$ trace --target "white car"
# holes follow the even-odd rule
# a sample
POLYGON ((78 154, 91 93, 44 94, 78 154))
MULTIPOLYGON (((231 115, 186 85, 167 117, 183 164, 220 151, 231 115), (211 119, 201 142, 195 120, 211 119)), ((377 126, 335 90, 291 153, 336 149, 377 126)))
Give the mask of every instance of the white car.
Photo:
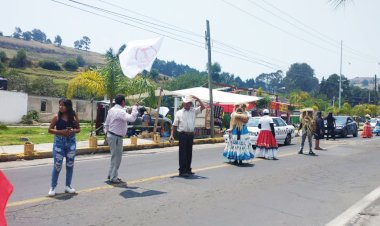
MULTIPOLYGON (((291 140, 295 137, 295 130, 294 126, 290 125, 286 125, 288 124, 281 118, 279 117, 270 117, 273 119, 275 132, 275 137, 278 144, 284 144, 288 145, 291 144, 291 140)), ((260 117, 251 117, 247 123, 247 127, 249 132, 250 140, 253 146, 255 146, 258 135, 260 131, 258 127, 260 117)))

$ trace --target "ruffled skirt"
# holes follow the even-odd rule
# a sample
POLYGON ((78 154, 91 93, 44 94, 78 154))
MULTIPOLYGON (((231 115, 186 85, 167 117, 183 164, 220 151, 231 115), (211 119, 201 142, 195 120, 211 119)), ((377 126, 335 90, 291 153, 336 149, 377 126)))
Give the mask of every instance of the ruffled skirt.
POLYGON ((271 131, 262 130, 259 134, 256 143, 256 157, 259 157, 269 159, 277 159, 278 150, 278 146, 277 142, 275 138, 272 134, 271 131))
POLYGON ((243 160, 249 160, 254 158, 254 155, 251 143, 249 139, 249 135, 245 134, 240 136, 240 140, 237 140, 237 138, 235 134, 230 137, 225 138, 225 142, 226 144, 225 148, 223 152, 223 156, 228 159, 233 161, 238 160, 236 161, 243 160))

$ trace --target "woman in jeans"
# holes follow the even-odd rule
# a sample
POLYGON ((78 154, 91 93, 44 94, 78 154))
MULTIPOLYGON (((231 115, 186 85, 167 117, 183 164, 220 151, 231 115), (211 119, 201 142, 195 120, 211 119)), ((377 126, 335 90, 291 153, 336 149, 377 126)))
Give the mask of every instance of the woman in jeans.
POLYGON ((58 179, 63 163, 63 158, 66 158, 66 180, 65 193, 75 193, 75 189, 71 187, 71 182, 73 173, 74 161, 76 150, 76 143, 75 134, 80 132, 80 128, 79 119, 77 115, 72 108, 72 104, 71 100, 65 99, 61 99, 59 102, 59 111, 57 115, 53 117, 48 132, 55 135, 53 147, 53 154, 54 162, 52 174, 51 187, 48 195, 53 197, 56 193, 56 188, 58 179))

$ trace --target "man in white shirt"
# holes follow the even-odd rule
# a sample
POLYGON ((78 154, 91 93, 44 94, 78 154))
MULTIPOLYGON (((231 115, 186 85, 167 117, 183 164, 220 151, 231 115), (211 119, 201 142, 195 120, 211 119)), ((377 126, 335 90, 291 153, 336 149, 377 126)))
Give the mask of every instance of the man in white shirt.
POLYGON ((171 133, 170 140, 174 140, 173 135, 175 130, 179 131, 178 132, 179 140, 179 177, 188 177, 194 174, 191 170, 192 152, 193 141, 194 137, 195 121, 196 115, 202 112, 205 107, 202 101, 198 97, 191 95, 183 98, 183 108, 176 112, 171 133), (200 106, 195 108, 191 108, 194 100, 199 102, 200 106))
POLYGON ((123 145, 123 138, 127 133, 127 122, 133 122, 137 119, 138 113, 138 108, 137 104, 133 106, 131 114, 128 114, 124 108, 125 104, 125 95, 117 95, 115 98, 115 106, 110 109, 107 116, 104 126, 104 130, 107 135, 107 140, 110 147, 111 157, 110 170, 109 168, 108 177, 110 183, 118 184, 123 182, 118 176, 118 170, 122 159, 123 145))

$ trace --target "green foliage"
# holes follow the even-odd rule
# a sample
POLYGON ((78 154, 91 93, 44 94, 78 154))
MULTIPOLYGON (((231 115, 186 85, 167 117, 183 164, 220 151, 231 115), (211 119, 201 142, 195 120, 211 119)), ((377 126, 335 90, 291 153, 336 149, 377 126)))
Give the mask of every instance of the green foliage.
POLYGON ((13 34, 12 35, 13 38, 20 39, 22 35, 22 31, 21 28, 17 27, 15 27, 15 30, 13 34))
POLYGON ((56 62, 51 60, 44 60, 39 62, 39 66, 45 69, 50 70, 60 71, 61 69, 60 65, 56 62))
POLYGON ((8 81, 8 90, 14 90, 28 92, 30 88, 29 80, 23 75, 22 75, 18 72, 16 70, 12 69, 12 70, 7 71, 4 76, 8 81))
POLYGON ((32 38, 32 33, 29 31, 25 31, 27 32, 23 32, 22 35, 22 39, 26 41, 30 41, 32 38))
MULTIPOLYGON (((333 99, 335 97, 336 101, 338 99, 339 93, 339 84, 340 76, 336 74, 331 74, 327 79, 327 80, 322 79, 320 86, 320 88, 319 93, 322 94, 326 95, 329 99, 333 99)), ((349 92, 350 90, 349 85, 349 81, 346 77, 342 75, 342 87, 341 87, 343 91, 342 94, 342 98, 344 99, 349 97, 349 92)))
MULTIPOLYGON (((39 116, 37 111, 33 110, 29 111, 28 110, 27 114, 22 117, 21 123, 26 124, 33 124, 33 121, 37 121, 39 120, 39 116)), ((26 133, 24 132, 23 132, 24 134, 26 133)))
POLYGON ((25 50, 21 49, 22 50, 18 50, 16 56, 14 56, 11 60, 9 64, 10 67, 17 68, 25 68, 28 64, 28 62, 25 50))
POLYGON ((82 56, 80 55, 78 55, 76 59, 76 61, 79 67, 81 67, 85 66, 86 62, 82 56))
MULTIPOLYGON (((178 64, 173 61, 165 61, 157 59, 156 59, 151 67, 158 70, 160 74, 161 73, 170 76, 175 77, 184 74, 191 73, 196 74, 194 73, 199 73, 199 71, 195 69, 191 68, 187 65, 178 64)), ((121 48, 122 49, 123 45, 121 48)))
POLYGON ((3 36, 3 32, 0 31, 0 37, 3 36))
POLYGON ((122 83, 120 82, 125 78, 122 73, 121 69, 117 55, 115 55, 112 48, 110 48, 106 53, 105 55, 106 59, 106 64, 100 71, 105 81, 105 88, 107 96, 109 97, 111 101, 112 101, 120 89, 118 85, 122 83))
POLYGON ((172 80, 165 85, 165 89, 172 90, 176 90, 183 89, 200 86, 204 85, 207 81, 207 77, 198 73, 188 73, 177 77, 172 80))
POLYGON ((39 77, 32 82, 31 89, 30 93, 33 94, 41 96, 57 96, 57 93, 56 86, 54 83, 52 78, 48 77, 39 77))
POLYGON ((60 47, 62 43, 62 39, 60 35, 57 35, 54 40, 54 44, 58 47, 60 47))
POLYGON ((32 32, 32 38, 33 40, 38 42, 45 43, 47 38, 46 34, 40 30, 38 29, 33 29, 32 32))
POLYGON ((83 36, 81 41, 80 39, 80 41, 82 44, 83 47, 87 52, 90 48, 91 41, 89 37, 85 36, 83 36))
POLYGON ((257 106, 255 107, 260 108, 269 108, 271 101, 270 97, 268 96, 270 95, 264 95, 262 99, 261 99, 257 102, 257 106))
POLYGON ((0 123, 0 130, 8 130, 8 127, 4 124, 0 123))
POLYGON ((78 64, 76 60, 74 59, 70 59, 66 61, 63 66, 64 66, 65 69, 69 71, 76 71, 78 68, 78 64))
POLYGON ((5 64, 0 61, 0 75, 6 71, 6 67, 5 64))
POLYGON ((278 71, 270 73, 263 73, 256 77, 256 81, 255 79, 256 85, 258 87, 263 87, 268 92, 273 92, 273 91, 277 93, 277 89, 281 87, 282 82, 283 78, 283 74, 281 70, 278 70, 278 71))
POLYGON ((319 83, 317 78, 315 77, 314 76, 314 71, 308 64, 304 63, 294 63, 296 64, 292 64, 286 74, 285 78, 283 79, 283 83, 287 90, 299 90, 309 92, 314 92, 318 90, 319 83))

